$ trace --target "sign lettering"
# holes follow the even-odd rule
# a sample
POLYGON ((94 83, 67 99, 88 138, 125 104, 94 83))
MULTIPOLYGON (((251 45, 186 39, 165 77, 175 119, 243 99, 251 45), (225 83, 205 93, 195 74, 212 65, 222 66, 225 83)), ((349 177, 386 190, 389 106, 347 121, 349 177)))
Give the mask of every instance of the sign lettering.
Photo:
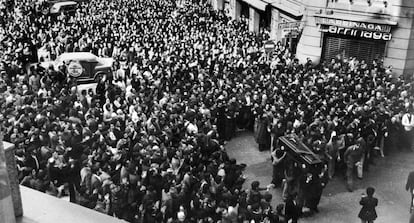
POLYGON ((391 27, 390 25, 378 24, 363 22, 351 21, 347 20, 337 19, 318 17, 315 17, 316 23, 322 25, 328 25, 342 27, 354 29, 365 30, 378 32, 389 33, 391 32, 391 27))
POLYGON ((279 23, 278 25, 278 29, 296 29, 300 30, 303 25, 303 23, 301 22, 282 22, 284 23, 279 23))
POLYGON ((392 34, 390 33, 376 32, 375 31, 363 30, 347 28, 335 26, 330 26, 327 28, 321 28, 320 31, 330 33, 344 35, 356 37, 360 37, 369 39, 382 40, 387 41, 391 40, 392 36, 392 34))

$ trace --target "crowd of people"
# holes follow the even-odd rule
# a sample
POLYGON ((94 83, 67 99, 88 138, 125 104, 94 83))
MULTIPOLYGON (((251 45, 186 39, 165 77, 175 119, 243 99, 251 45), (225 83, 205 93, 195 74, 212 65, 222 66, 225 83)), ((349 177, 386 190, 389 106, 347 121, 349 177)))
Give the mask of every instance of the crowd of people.
POLYGON ((93 0, 80 3, 74 15, 63 14, 53 17, 44 12, 47 5, 31 0, 17 1, 7 0, 2 2, 0 10, 0 51, 1 55, 0 82, 2 123, 5 140, 15 144, 21 184, 57 196, 70 195, 70 201, 131 222, 262 222, 286 222, 291 219, 295 222, 305 206, 315 213, 323 188, 339 169, 347 176, 349 190, 353 190, 354 167, 358 167, 358 177, 362 177, 363 168, 367 169, 378 149, 380 157, 387 153, 382 148, 399 147, 410 147, 412 130, 403 127, 402 118, 413 111, 413 86, 410 81, 392 75, 391 69, 383 67, 381 59, 371 62, 360 61, 356 58, 335 58, 319 65, 313 64, 311 60, 302 65, 280 42, 271 58, 262 52, 262 43, 270 37, 264 32, 255 34, 248 31, 246 21, 232 21, 222 13, 214 11, 203 1, 194 1, 190 4, 178 5, 173 1, 113 0, 93 0), (233 137, 238 129, 253 130, 260 150, 271 150, 274 169, 272 184, 283 188, 285 206, 272 207, 272 195, 255 180, 248 190, 244 189, 243 165, 228 156, 224 143, 233 137), (68 76, 64 64, 57 71, 52 67, 45 69, 38 65, 26 67, 37 59, 38 48, 46 49, 48 56, 39 60, 52 60, 64 52, 91 52, 98 56, 115 58, 113 73, 99 78, 96 90, 77 92, 76 81, 68 76), (291 161, 277 138, 293 134, 315 152, 323 162, 317 168, 291 161), (404 134, 406 140, 400 145, 399 134, 404 134))

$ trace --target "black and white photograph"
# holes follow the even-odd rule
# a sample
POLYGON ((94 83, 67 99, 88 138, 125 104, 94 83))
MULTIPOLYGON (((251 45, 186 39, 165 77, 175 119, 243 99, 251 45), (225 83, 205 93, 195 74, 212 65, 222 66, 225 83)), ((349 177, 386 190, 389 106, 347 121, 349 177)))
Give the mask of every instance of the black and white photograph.
POLYGON ((0 223, 375 223, 414 223, 414 0, 0 0, 0 223))

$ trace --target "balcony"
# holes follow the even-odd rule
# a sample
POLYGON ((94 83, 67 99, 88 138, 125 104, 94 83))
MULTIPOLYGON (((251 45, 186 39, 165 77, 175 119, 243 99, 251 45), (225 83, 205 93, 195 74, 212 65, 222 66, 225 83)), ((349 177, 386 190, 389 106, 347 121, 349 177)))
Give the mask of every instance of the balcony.
POLYGON ((16 221, 18 223, 75 223, 125 223, 125 221, 118 219, 112 217, 81 206, 46 194, 23 186, 20 187, 24 212, 23 217, 18 217, 16 221))

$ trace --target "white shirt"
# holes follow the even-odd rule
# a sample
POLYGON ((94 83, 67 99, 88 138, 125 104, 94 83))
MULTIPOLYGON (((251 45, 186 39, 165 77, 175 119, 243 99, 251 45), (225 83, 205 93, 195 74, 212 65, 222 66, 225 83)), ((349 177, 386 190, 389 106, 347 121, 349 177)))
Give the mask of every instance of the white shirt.
POLYGON ((198 129, 197 125, 196 125, 192 123, 187 121, 186 126, 187 132, 191 134, 196 134, 198 133, 198 129))
POLYGON ((247 96, 245 97, 246 101, 246 106, 251 106, 251 100, 250 96, 247 96))
POLYGON ((404 127, 405 131, 411 131, 414 126, 414 115, 410 114, 411 113, 407 113, 403 115, 402 120, 402 124, 404 127))

